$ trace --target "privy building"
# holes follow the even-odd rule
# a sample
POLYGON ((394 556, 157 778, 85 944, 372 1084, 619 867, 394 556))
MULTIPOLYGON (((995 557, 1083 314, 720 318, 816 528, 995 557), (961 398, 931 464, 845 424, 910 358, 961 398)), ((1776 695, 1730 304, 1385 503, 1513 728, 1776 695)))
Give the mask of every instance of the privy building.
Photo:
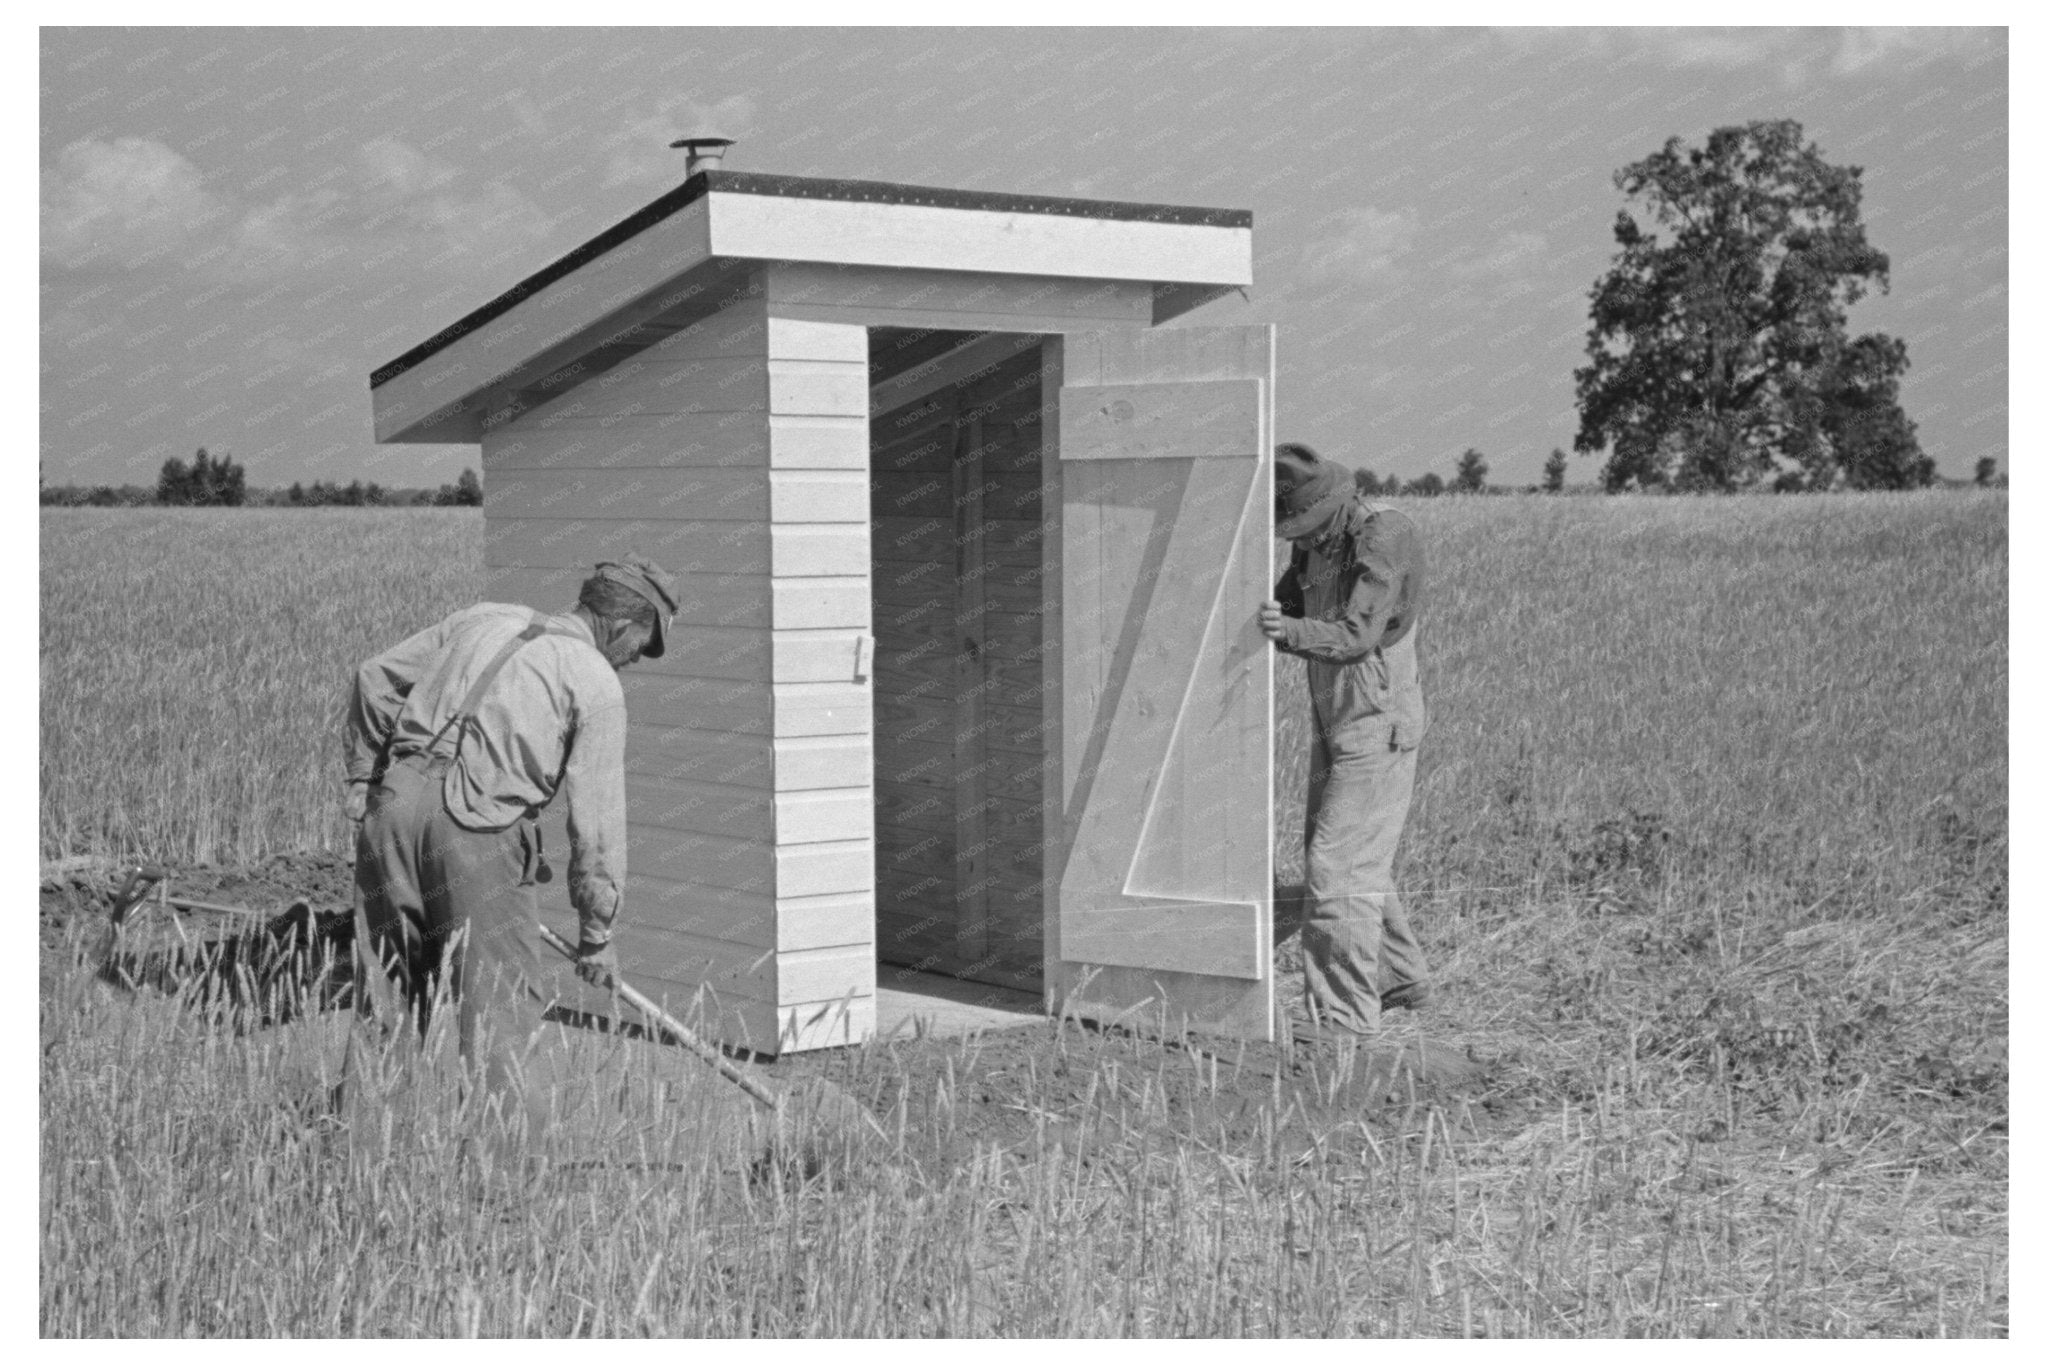
POLYGON ((711 166, 372 374, 376 439, 481 446, 489 599, 563 611, 594 562, 637 548, 680 576, 685 595, 665 657, 628 668, 630 875, 618 944, 627 978, 724 1041, 769 1053, 847 1044, 874 1030, 877 979, 918 971, 1040 992, 1049 1010, 1131 1011, 1254 1038, 1272 1037, 1272 653, 1254 621, 1272 579, 1273 328, 1192 326, 1182 315, 1252 282, 1250 212, 733 172, 711 166))

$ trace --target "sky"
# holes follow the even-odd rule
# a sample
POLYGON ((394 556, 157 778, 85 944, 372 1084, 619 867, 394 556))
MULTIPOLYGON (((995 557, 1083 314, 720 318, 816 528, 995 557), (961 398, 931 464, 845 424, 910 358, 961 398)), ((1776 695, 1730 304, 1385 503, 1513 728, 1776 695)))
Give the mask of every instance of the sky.
MULTIPOLYGON (((736 137, 726 169, 1254 210, 1254 285, 1175 324, 1278 324, 1278 435, 1383 475, 1449 474, 1463 449, 1480 449, 1497 484, 1532 484, 1552 447, 1572 448, 1574 368, 1584 362, 1588 291, 1614 256, 1615 170, 1660 148, 1754 119, 1795 118, 1831 163, 1861 166, 1868 237, 1891 257, 1891 289, 1852 308, 1849 328, 1904 337, 1910 360, 1901 401, 1942 474, 1964 478, 1981 457, 2008 460, 2008 45, 2004 29, 1059 29, 209 30, 41 30, 39 70, 41 475, 47 483, 152 483, 166 458, 231 454, 257 486, 358 478, 395 486, 439 485, 478 461, 475 447, 373 444, 368 373, 683 180, 676 136, 736 137)), ((1571 481, 1595 481, 1599 456, 1573 456, 1571 481)))

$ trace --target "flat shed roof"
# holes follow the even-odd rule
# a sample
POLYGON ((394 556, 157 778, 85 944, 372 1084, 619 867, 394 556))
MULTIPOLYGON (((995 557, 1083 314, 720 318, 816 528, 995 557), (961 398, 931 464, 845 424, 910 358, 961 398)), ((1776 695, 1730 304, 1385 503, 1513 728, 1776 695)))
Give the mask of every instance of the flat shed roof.
POLYGON ((1162 294, 1161 317, 1178 312, 1221 290, 1250 284, 1251 211, 1005 193, 706 169, 372 372, 379 440, 464 438, 474 419, 451 422, 483 390, 537 365, 558 372, 581 334, 615 340, 621 317, 643 322, 649 297, 697 267, 750 260, 1151 283, 1162 294), (602 280, 569 281, 585 268, 599 269, 602 280), (525 324, 521 305, 531 302, 541 311, 525 324))

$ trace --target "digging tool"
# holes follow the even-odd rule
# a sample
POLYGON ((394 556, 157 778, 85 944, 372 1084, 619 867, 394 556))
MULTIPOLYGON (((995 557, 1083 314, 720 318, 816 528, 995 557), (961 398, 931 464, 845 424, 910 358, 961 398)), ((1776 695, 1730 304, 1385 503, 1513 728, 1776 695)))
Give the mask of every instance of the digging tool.
MULTIPOLYGON (((734 1083, 751 1098, 773 1111, 781 1112, 782 1096, 748 1075, 720 1051, 614 973, 608 985, 625 1001, 713 1067, 720 1075, 734 1083)), ((545 923, 537 926, 544 940, 572 961, 577 957, 575 948, 545 923)))
POLYGON ((117 931, 123 927, 128 916, 156 885, 164 880, 166 874, 162 868, 144 864, 139 864, 132 868, 113 897, 110 913, 110 925, 117 931))
MULTIPOLYGON (((788 1113, 787 1094, 769 1088, 740 1068, 718 1049, 613 972, 608 983, 617 994, 652 1023, 677 1040, 767 1110, 778 1121, 788 1113)), ((859 1102, 822 1077, 809 1081, 817 1119, 833 1128, 878 1137, 885 1136, 878 1121, 859 1102)), ((572 961, 576 958, 575 948, 550 927, 540 923, 539 930, 545 941, 572 961)))
POLYGON ((153 888, 163 880, 165 874, 162 868, 139 864, 130 870, 112 898, 107 929, 101 943, 100 960, 103 971, 111 969, 115 964, 128 917, 153 888))
POLYGON ((137 864, 129 873, 113 897, 110 918, 112 926, 118 930, 149 895, 152 890, 160 890, 162 903, 175 908, 233 916, 262 917, 264 912, 242 907, 168 894, 167 870, 153 865, 137 864))

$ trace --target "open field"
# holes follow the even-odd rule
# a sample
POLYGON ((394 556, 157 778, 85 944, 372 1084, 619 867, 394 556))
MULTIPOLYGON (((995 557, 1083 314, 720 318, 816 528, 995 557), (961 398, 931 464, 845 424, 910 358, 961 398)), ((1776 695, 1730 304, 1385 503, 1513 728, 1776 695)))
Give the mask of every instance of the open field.
MULTIPOLYGON (((614 1165, 480 1202, 463 1189, 449 1134, 427 1127, 373 1161, 349 1160, 313 1121, 287 1029, 239 1037, 159 1002, 110 998, 61 952, 46 954, 42 1017, 42 1326, 44 1333, 1175 1333, 2001 1335, 2007 1326, 2007 502, 2003 492, 1709 500, 1480 498, 1405 502, 1428 536, 1437 586, 1421 644, 1432 717, 1402 874, 1442 983, 1442 1004, 1390 1027, 1388 1053, 1426 1037, 1483 1063, 1479 1083, 1443 1087, 1376 1066, 1129 1031, 1049 1027, 981 1048, 916 1042, 776 1063, 779 1079, 825 1071, 865 1096, 893 1139, 806 1179, 614 1165)), ((473 512, 69 512, 42 516, 42 857, 106 855, 240 863, 291 850, 340 850, 338 715, 356 658, 470 599, 481 576, 481 521, 473 512)), ((1298 667, 1282 666, 1280 866, 1298 869, 1304 724, 1298 667)), ((45 912, 84 905, 77 885, 45 892, 45 912)))
POLYGON ((82 510, 42 513, 40 632, 41 857, 96 853, 184 861, 245 861, 279 849, 346 847, 336 788, 342 769, 341 725, 349 678, 360 659, 475 598, 482 575, 482 520, 475 511, 244 511, 226 515, 199 509, 82 510))

